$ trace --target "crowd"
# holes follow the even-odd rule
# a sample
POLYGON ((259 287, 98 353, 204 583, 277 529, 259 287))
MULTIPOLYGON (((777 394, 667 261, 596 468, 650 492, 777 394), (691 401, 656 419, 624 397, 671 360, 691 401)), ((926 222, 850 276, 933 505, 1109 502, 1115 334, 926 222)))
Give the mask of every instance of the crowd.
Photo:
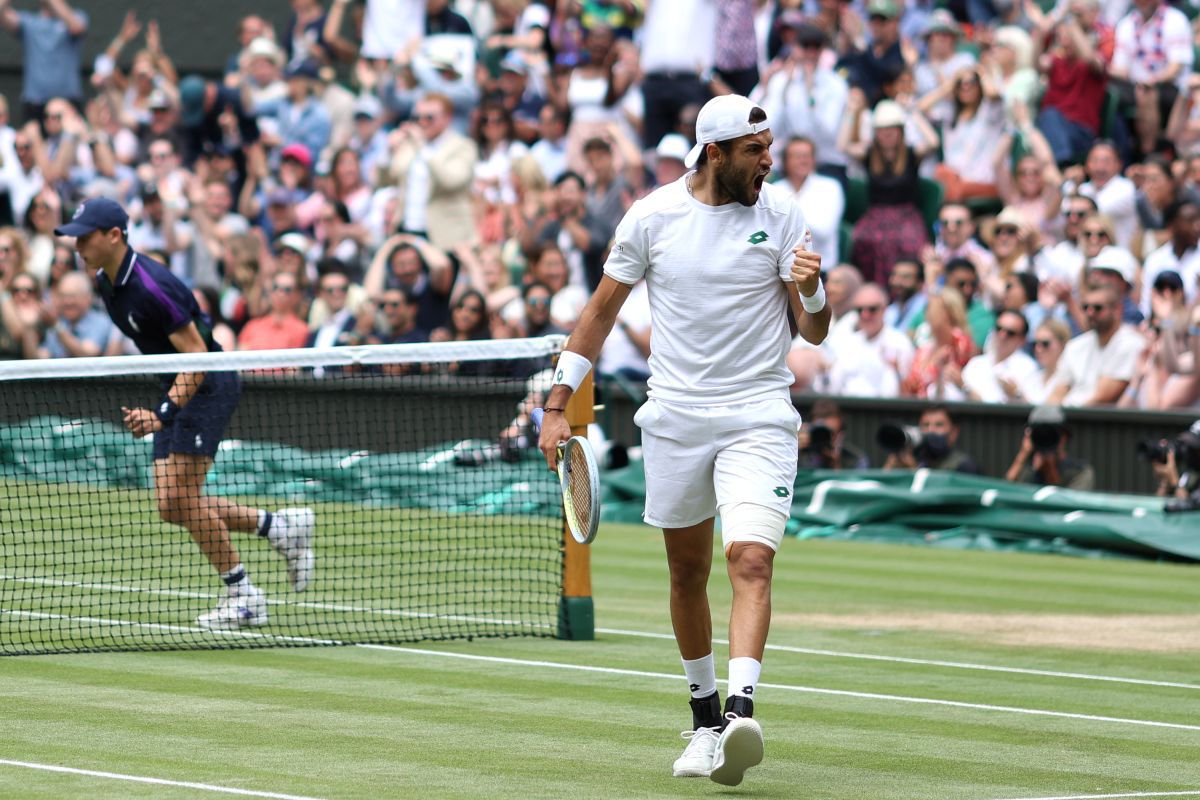
MULTIPOLYGON (((21 97, 0 98, 0 357, 25 358, 125 354, 134 349, 106 320, 70 246, 52 232, 87 197, 108 196, 131 210, 130 245, 168 264, 214 320, 214 337, 228 350, 537 336, 570 330, 600 275, 617 222, 635 199, 683 175, 699 106, 712 94, 743 92, 766 110, 774 133, 775 182, 795 193, 824 261, 834 328, 819 348, 797 340, 788 358, 798 389, 840 395, 1179 409, 1200 403, 1200 112, 1191 7, 1154 0, 594 0, 292 0, 290 20, 279 29, 252 13, 236 22, 223 75, 179 75, 154 19, 96 19, 64 0, 44 0, 27 11, 0 0, 0 25, 25 58, 21 97), (91 64, 83 62, 84 41, 112 39, 91 64)), ((626 304, 598 365, 604 373, 646 378, 650 333, 648 292, 640 285, 626 304)))

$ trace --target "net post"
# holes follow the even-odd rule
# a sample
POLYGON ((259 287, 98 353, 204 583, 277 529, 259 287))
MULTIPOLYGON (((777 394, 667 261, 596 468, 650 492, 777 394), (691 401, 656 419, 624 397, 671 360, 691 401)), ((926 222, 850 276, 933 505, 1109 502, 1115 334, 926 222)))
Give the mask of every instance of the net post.
MULTIPOLYGON (((560 599, 558 633, 558 638, 573 640, 594 640, 594 611, 591 587, 590 560, 590 548, 575 541, 568 529, 564 519, 563 529, 564 553, 563 593, 560 599)), ((571 428, 571 435, 587 436, 587 426, 595 419, 593 373, 589 372, 577 390, 572 394, 565 407, 565 416, 571 428)))

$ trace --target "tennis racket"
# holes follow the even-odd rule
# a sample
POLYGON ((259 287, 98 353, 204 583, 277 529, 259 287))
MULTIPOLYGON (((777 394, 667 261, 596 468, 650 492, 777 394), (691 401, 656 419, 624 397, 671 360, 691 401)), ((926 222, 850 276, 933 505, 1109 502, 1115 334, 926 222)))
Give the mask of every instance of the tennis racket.
MULTIPOLYGON (((600 492, 598 476, 598 466, 591 446, 587 439, 581 436, 573 436, 565 442, 559 442, 557 450, 557 470, 562 492, 563 505, 569 533, 580 544, 590 544, 597 535, 600 513, 600 492)), ((540 432, 544 413, 543 408, 535 408, 531 415, 536 430, 540 432)))

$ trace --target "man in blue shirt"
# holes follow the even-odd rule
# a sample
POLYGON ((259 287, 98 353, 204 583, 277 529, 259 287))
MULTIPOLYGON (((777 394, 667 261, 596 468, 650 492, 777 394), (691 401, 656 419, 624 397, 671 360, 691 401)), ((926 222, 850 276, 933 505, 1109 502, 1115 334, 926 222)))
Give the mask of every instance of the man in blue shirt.
POLYGON ((21 97, 26 119, 41 119, 45 105, 53 98, 61 97, 80 105, 83 98, 81 81, 80 46, 90 23, 86 12, 73 8, 64 0, 41 0, 41 13, 19 12, 10 7, 10 0, 0 0, 0 27, 21 38, 23 45, 23 71, 24 79, 21 97))
MULTIPOLYGON (((186 528, 229 588, 214 610, 196 619, 203 628, 228 629, 267 623, 267 604, 262 591, 252 585, 229 535, 230 531, 257 532, 285 557, 293 590, 304 591, 313 571, 312 538, 315 520, 312 509, 283 509, 275 513, 204 495, 203 487, 220 441, 240 395, 240 380, 235 372, 183 372, 163 377, 163 396, 154 409, 123 407, 124 424, 137 439, 153 433, 155 494, 160 515, 166 521, 186 528)), ((56 235, 76 237, 76 250, 89 268, 96 270, 96 284, 112 322, 146 354, 218 352, 221 348, 212 339, 210 322, 186 287, 165 266, 132 250, 128 244, 128 216, 118 203, 101 197, 80 205, 72 221, 54 230, 56 235)))

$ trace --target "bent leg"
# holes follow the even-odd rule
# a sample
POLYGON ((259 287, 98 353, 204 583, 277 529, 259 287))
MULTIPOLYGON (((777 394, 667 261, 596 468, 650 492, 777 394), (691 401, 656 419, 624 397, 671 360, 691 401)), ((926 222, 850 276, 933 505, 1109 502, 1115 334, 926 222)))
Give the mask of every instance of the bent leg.
POLYGON ((171 452, 166 458, 154 461, 154 478, 156 499, 159 513, 163 520, 187 529, 198 546, 219 574, 226 574, 241 563, 239 555, 229 538, 228 528, 215 508, 203 493, 205 478, 213 460, 206 456, 171 452))
POLYGON ((685 661, 701 658, 712 653, 712 623, 707 591, 707 582, 711 571, 714 519, 710 518, 687 528, 663 529, 670 577, 670 611, 673 628, 681 656, 685 661))
POLYGON ((220 517, 228 530, 247 533, 257 533, 258 525, 259 509, 238 504, 224 498, 212 497, 205 497, 206 501, 220 517))
POLYGON ((727 568, 733 591, 733 602, 729 625, 730 659, 746 657, 762 661, 771 618, 771 581, 773 573, 774 550, 764 544, 755 542, 735 541, 728 547, 727 568))

